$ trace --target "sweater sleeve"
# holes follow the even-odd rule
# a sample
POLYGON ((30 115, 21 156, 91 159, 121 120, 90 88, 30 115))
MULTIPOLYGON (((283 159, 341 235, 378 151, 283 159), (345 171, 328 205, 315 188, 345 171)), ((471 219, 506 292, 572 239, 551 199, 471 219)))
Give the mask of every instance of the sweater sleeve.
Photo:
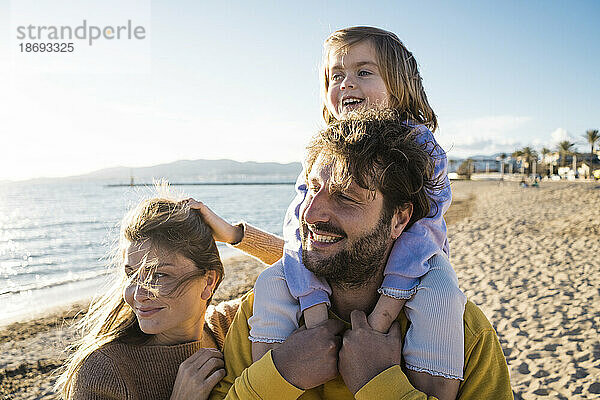
MULTIPOLYGON (((508 368, 494 329, 486 329, 479 334, 466 350, 464 380, 460 386, 457 400, 476 400, 480 399, 513 400, 513 396, 509 378, 508 368)), ((419 391, 412 386, 400 366, 392 366, 375 377, 360 389, 356 394, 356 400, 378 399, 387 400, 397 399, 408 400, 432 400, 436 398, 419 391)))
POLYGON ((366 384, 356 393, 355 398, 359 400, 377 399, 386 400, 435 400, 437 397, 428 396, 424 393, 419 391, 413 387, 400 367, 396 365, 382 372, 366 384))
POLYGON ((261 230, 247 223, 242 223, 244 228, 244 234, 242 241, 232 246, 237 249, 241 250, 258 259, 266 264, 270 265, 282 258, 284 244, 283 239, 273 234, 261 230))
POLYGON ((443 217, 450 206, 452 199, 450 184, 447 174, 447 157, 445 151, 438 145, 430 131, 425 126, 418 126, 417 142, 424 146, 432 156, 434 163, 434 175, 438 181, 439 187, 429 193, 431 202, 431 210, 428 216, 417 221, 408 229, 401 234, 401 240, 396 240, 387 263, 384 273, 385 277, 382 286, 382 292, 393 297, 409 298, 412 293, 407 293, 407 296, 394 296, 394 290, 409 291, 418 284, 418 279, 430 270, 427 261, 435 254, 443 252, 449 254, 446 225, 443 217), (386 293, 386 289, 391 289, 390 293, 386 293))
POLYGON ((95 350, 84 362, 77 374, 75 378, 72 400, 121 400, 129 399, 128 391, 125 382, 113 360, 104 354, 99 350, 95 350))
POLYGON ((242 302, 227 335, 223 352, 226 362, 226 375, 213 390, 210 396, 210 400, 225 399, 235 400, 240 399, 246 400, 257 399, 296 399, 304 392, 286 381, 278 372, 273 362, 270 351, 252 365, 251 352, 251 344, 248 339, 249 331, 247 320, 252 314, 253 293, 251 292, 242 298, 242 302))
POLYGON ((513 395, 510 383, 508 367, 500 344, 495 331, 491 328, 484 330, 478 334, 475 340, 469 346, 465 348, 465 363, 464 380, 461 384, 457 399, 463 400, 482 399, 513 400, 513 395))

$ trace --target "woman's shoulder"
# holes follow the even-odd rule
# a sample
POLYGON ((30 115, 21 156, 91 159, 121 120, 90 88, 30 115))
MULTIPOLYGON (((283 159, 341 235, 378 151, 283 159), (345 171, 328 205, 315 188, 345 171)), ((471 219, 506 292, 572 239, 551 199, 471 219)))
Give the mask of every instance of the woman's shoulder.
POLYGON ((110 393, 114 394, 114 398, 127 398, 127 393, 126 386, 119 368, 118 357, 120 344, 116 343, 110 343, 95 350, 86 357, 77 373, 74 390, 74 399, 87 398, 89 394, 110 393))
POLYGON ((214 335, 218 345, 222 348, 226 334, 234 318, 239 307, 245 296, 241 296, 243 297, 221 302, 216 305, 211 305, 207 308, 205 320, 209 328, 214 335))

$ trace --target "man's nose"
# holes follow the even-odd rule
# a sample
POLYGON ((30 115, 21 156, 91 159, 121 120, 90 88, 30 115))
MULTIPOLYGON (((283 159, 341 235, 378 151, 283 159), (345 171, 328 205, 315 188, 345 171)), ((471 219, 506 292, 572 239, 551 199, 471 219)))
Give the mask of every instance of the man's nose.
POLYGON ((330 217, 328 196, 324 187, 320 191, 311 196, 312 197, 307 198, 308 202, 306 205, 304 213, 304 219, 306 223, 310 224, 314 224, 318 222, 328 222, 330 217))

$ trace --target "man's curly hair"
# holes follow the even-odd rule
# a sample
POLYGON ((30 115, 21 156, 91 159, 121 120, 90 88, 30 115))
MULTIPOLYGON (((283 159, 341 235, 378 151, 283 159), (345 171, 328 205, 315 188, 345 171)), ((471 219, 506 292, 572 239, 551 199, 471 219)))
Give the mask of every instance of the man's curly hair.
POLYGON ((354 182, 374 195, 377 190, 383 194, 384 212, 391 216, 397 210, 405 209, 409 204, 413 204, 413 212, 406 229, 419 219, 427 217, 435 206, 430 197, 433 192, 442 189, 442 178, 434 176, 435 161, 433 154, 434 144, 429 143, 421 144, 416 143, 417 131, 408 126, 405 120, 396 111, 389 109, 371 109, 352 113, 345 119, 332 122, 329 126, 314 137, 307 148, 306 171, 307 176, 316 160, 321 154, 331 167, 331 176, 329 185, 337 190, 345 190, 354 182))

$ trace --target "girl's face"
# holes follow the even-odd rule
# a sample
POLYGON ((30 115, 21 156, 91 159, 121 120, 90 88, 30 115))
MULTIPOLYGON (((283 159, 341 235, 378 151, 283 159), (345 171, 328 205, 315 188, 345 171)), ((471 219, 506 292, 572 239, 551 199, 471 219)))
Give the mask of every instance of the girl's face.
POLYGON ((328 56, 328 68, 329 84, 326 99, 326 105, 330 113, 337 119, 343 119, 348 112, 362 108, 366 108, 374 106, 387 107, 389 102, 389 95, 378 64, 375 50, 370 41, 365 40, 348 47, 346 55, 342 52, 330 52, 328 56))
POLYGON ((123 294, 126 303, 131 307, 137 318, 140 328, 144 333, 154 335, 153 344, 178 344, 201 339, 204 323, 204 317, 208 300, 212 294, 216 277, 214 271, 208 271, 205 276, 196 278, 189 281, 179 290, 174 290, 185 277, 197 271, 197 267, 193 261, 179 254, 158 249, 148 241, 129 244, 125 253, 124 268, 126 273, 131 279, 123 294), (152 263, 153 273, 147 272, 144 263, 152 263), (152 285, 152 290, 148 289, 148 284, 152 285))

